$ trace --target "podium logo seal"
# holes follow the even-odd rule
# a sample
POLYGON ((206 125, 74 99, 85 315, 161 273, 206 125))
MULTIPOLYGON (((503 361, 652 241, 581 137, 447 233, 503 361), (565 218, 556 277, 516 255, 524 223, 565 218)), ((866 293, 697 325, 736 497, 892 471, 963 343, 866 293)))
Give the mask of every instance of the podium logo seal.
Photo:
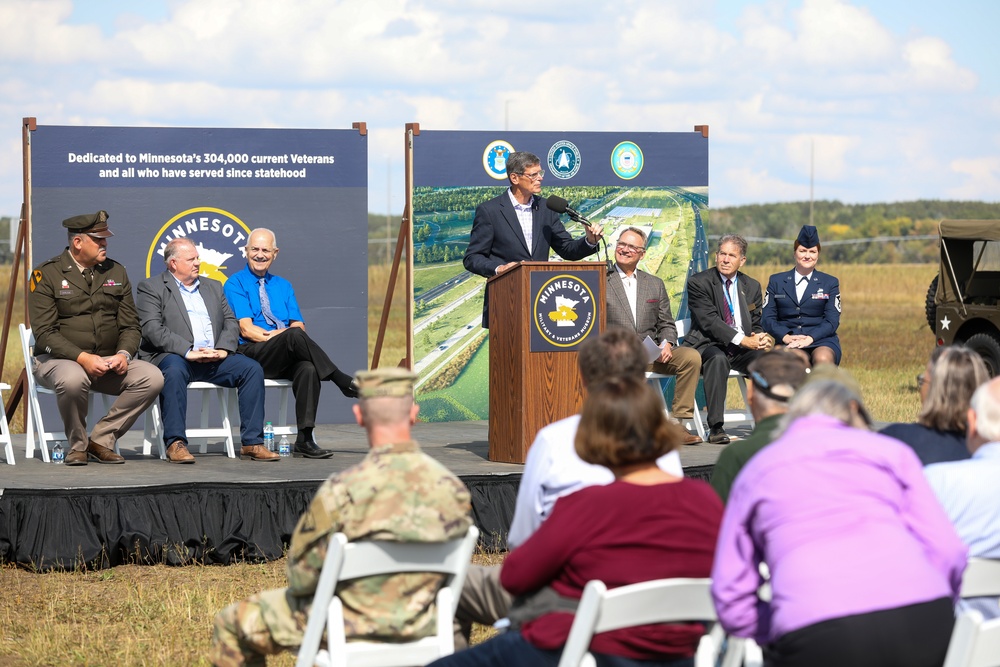
POLYGON ((584 340, 597 325, 593 291, 587 284, 575 276, 567 274, 559 274, 543 283, 534 295, 532 309, 534 324, 537 330, 548 344, 561 348, 574 347, 584 340))
POLYGON ((571 178, 577 174, 581 165, 582 157, 580 152, 576 145, 569 141, 564 140, 553 144, 548 153, 547 160, 548 167, 551 174, 560 179, 567 179, 571 178))
POLYGON ((147 278, 163 270, 162 260, 167 243, 176 238, 185 237, 193 241, 198 250, 201 261, 200 275, 225 283, 229 276, 242 269, 245 262, 245 247, 251 231, 245 223, 233 214, 219 208, 199 207, 182 211, 166 222, 157 233, 150 246, 145 267, 147 278))
POLYGON ((498 180, 507 180, 506 161, 510 153, 514 152, 513 146, 505 141, 497 140, 490 143, 484 151, 482 160, 484 169, 491 178, 498 180))
POLYGON ((643 154, 638 145, 630 141, 626 141, 618 144, 613 150, 611 156, 611 165, 615 174, 624 180, 630 180, 638 176, 643 167, 643 154))

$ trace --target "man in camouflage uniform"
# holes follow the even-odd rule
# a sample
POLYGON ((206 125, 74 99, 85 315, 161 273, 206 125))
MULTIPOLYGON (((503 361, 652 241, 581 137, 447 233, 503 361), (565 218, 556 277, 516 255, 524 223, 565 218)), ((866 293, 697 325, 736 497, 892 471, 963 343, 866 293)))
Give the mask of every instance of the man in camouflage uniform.
POLYGON ((86 465, 89 458, 100 463, 124 463, 124 459, 113 451, 115 443, 156 398, 163 386, 163 378, 157 366, 134 359, 140 340, 140 327, 129 280, 124 267, 107 257, 108 215, 105 211, 65 219, 62 224, 67 228, 69 245, 62 254, 47 261, 33 271, 30 282, 29 313, 35 339, 33 372, 39 384, 54 391, 70 447, 65 459, 66 466, 86 465), (88 397, 90 390, 117 396, 108 414, 98 421, 88 438, 87 429, 88 397))
MULTIPOLYGON (((223 609, 216 617, 211 661, 218 667, 265 664, 265 656, 300 646, 331 534, 343 531, 350 541, 373 539, 407 542, 442 542, 463 536, 470 526, 471 496, 461 481, 440 464, 421 452, 409 433, 419 408, 413 401, 414 374, 402 369, 382 369, 357 374, 360 402, 354 406, 356 421, 367 430, 370 451, 360 464, 327 478, 296 526, 288 553, 288 587, 263 592, 223 609)), ((435 627, 434 599, 442 581, 441 575, 416 573, 362 579, 338 587, 337 594, 343 603, 347 637, 374 640, 416 639, 433 634, 435 627)))

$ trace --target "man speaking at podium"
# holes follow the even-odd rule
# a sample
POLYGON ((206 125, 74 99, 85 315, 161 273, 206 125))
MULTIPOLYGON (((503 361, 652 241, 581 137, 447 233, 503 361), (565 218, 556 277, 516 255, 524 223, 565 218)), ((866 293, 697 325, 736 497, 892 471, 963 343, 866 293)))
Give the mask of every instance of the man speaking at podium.
MULTIPOLYGON (((477 207, 463 264, 470 272, 489 278, 510 268, 522 261, 547 261, 550 248, 566 261, 580 260, 596 252, 602 232, 601 225, 586 225, 586 236, 575 239, 565 230, 558 213, 546 207, 546 200, 539 196, 544 175, 539 158, 532 153, 517 151, 508 156, 506 166, 510 187, 507 191, 477 207)), ((484 298, 483 327, 488 329, 488 290, 484 298)))

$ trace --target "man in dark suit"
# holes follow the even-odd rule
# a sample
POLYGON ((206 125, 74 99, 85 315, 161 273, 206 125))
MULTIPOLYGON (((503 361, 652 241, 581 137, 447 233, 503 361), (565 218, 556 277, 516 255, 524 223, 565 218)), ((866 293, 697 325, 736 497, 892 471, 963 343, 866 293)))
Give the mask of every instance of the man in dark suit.
POLYGON ((684 344, 700 352, 710 431, 708 442, 715 444, 728 444, 730 440, 723 427, 728 377, 731 368, 746 374, 748 365, 764 351, 773 346, 773 339, 763 332, 761 325, 762 295, 760 283, 738 271, 746 262, 747 242, 742 236, 728 233, 720 239, 716 257, 716 267, 690 276, 687 283, 688 305, 691 312, 692 330, 686 337, 684 344))
MULTIPOLYGON (((676 328, 665 286, 661 279, 636 268, 645 253, 646 235, 642 230, 630 226, 619 235, 615 252, 615 270, 607 274, 606 305, 606 322, 608 327, 616 327, 634 331, 642 341, 648 336, 660 346, 661 351, 658 358, 652 362, 649 369, 657 373, 676 376, 672 415, 675 420, 695 419, 694 400, 701 364, 701 357, 693 348, 679 347, 676 328)), ((701 442, 699 435, 689 434, 683 444, 696 444, 701 442)))
MULTIPOLYGON (((544 172, 536 155, 525 152, 513 152, 507 157, 506 166, 510 188, 499 196, 483 203, 477 207, 468 245, 463 262, 466 269, 473 273, 489 278, 510 268, 522 261, 548 261, 550 248, 565 260, 576 261, 595 253, 602 229, 600 225, 588 225, 585 237, 574 239, 565 229, 557 213, 548 209, 543 198, 539 196, 544 172)), ((483 327, 488 328, 488 293, 484 296, 483 327)))
POLYGON ((190 381, 210 382, 221 386, 237 388, 241 425, 241 458, 262 461, 276 461, 280 456, 263 446, 264 372, 257 362, 237 353, 239 326, 224 296, 221 283, 199 276, 200 262, 198 250, 189 238, 176 238, 168 243, 163 253, 167 271, 138 283, 136 303, 142 329, 139 357, 157 365, 164 376, 164 387, 160 395, 167 460, 173 463, 194 463, 194 458, 187 449, 186 428, 187 386, 190 381))

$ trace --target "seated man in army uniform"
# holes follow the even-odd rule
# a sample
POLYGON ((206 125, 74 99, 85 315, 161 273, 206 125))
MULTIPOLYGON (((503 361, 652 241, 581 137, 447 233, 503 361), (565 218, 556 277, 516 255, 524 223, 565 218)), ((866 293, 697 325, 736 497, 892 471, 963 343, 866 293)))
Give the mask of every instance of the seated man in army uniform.
POLYGON ((35 339, 33 373, 39 385, 54 390, 70 448, 65 458, 66 466, 85 466, 89 459, 102 463, 122 464, 125 460, 114 451, 115 443, 158 396, 163 386, 163 378, 157 366, 133 358, 140 343, 140 326, 129 280, 124 267, 107 257, 108 215, 105 211, 67 218, 62 224, 68 229, 68 246, 62 254, 47 261, 32 272, 28 306, 35 339), (88 438, 87 429, 88 398, 90 390, 117 396, 108 414, 98 421, 88 438))
MULTIPOLYGON (((216 617, 211 658, 215 666, 265 665, 265 656, 299 648, 331 535, 341 531, 352 541, 369 537, 406 542, 442 542, 463 536, 470 526, 471 496, 461 481, 440 464, 422 453, 409 434, 419 408, 413 401, 413 386, 417 376, 403 369, 391 368, 358 373, 360 403, 353 408, 358 424, 366 428, 370 449, 362 463, 327 478, 296 526, 288 552, 288 588, 268 590, 223 609, 216 617)), ((414 573, 393 575, 374 588, 365 579, 352 582, 337 593, 343 601, 347 638, 396 638, 409 640, 431 635, 435 629, 434 597, 442 575, 414 573)))

